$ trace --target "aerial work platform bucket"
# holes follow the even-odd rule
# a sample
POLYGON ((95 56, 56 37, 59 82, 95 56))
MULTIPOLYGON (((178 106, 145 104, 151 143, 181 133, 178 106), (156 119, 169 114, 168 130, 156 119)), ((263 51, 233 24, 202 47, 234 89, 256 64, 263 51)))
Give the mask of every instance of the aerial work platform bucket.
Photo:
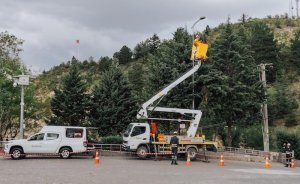
POLYGON ((192 47, 192 51, 191 60, 203 60, 207 58, 208 44, 209 43, 206 43, 198 41, 196 43, 196 40, 192 47))

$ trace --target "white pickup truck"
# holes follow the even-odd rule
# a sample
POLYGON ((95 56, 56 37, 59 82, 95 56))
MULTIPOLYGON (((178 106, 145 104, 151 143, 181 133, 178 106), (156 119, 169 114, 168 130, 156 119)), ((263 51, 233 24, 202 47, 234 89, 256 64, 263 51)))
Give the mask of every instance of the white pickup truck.
POLYGON ((58 126, 44 126, 40 132, 31 136, 27 139, 14 140, 10 141, 5 145, 4 150, 6 154, 11 154, 11 158, 15 159, 19 159, 23 157, 27 154, 39 154, 43 153, 48 154, 60 154, 60 157, 65 159, 69 158, 73 152, 83 152, 87 151, 87 132, 85 127, 58 126))

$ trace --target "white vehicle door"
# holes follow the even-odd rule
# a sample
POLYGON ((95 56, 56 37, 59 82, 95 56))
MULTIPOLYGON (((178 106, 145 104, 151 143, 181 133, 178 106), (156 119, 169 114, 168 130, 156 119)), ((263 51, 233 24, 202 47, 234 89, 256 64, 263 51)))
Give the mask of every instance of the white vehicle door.
POLYGON ((27 140, 26 145, 24 145, 24 152, 27 153, 43 153, 43 145, 45 134, 43 133, 38 133, 40 134, 36 134, 32 136, 27 140))
POLYGON ((43 153, 56 153, 56 151, 57 151, 61 141, 61 135, 59 133, 51 132, 47 132, 45 138, 43 142, 43 153))
POLYGON ((142 143, 148 143, 149 141, 149 136, 147 135, 150 135, 146 133, 146 127, 144 126, 135 126, 132 131, 130 137, 131 135, 131 139, 134 146, 135 147, 142 143))

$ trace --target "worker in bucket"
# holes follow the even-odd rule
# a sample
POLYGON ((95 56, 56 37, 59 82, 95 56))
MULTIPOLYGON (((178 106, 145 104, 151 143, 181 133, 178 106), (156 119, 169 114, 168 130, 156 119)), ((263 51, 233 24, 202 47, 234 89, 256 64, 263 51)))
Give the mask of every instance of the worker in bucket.
POLYGON ((202 60, 204 61, 207 57, 206 53, 207 55, 208 46, 207 42, 202 38, 201 37, 200 35, 196 35, 196 37, 193 42, 192 49, 191 61, 192 60, 198 61, 202 60))
POLYGON ((170 141, 171 148, 172 152, 172 160, 171 164, 174 165, 172 164, 178 165, 177 160, 178 150, 179 144, 179 140, 177 136, 177 132, 176 130, 173 134, 173 136, 170 141))

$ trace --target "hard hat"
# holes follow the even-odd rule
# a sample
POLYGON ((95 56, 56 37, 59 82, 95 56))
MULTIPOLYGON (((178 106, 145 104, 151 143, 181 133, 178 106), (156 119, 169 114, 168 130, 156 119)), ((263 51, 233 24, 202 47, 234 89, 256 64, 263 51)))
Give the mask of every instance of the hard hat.
POLYGON ((175 130, 173 134, 176 135, 179 133, 176 131, 175 130))

